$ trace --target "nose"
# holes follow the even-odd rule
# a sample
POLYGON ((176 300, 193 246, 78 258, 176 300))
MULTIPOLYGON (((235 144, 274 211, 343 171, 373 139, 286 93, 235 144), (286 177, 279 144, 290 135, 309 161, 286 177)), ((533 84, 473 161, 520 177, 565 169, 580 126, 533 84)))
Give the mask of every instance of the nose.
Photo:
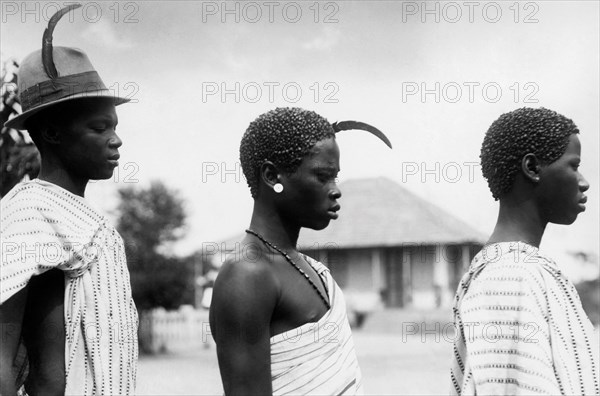
POLYGON ((329 196, 330 198, 335 200, 341 198, 342 194, 340 189, 339 189, 336 184, 335 187, 330 191, 329 196))
POLYGON ((115 131, 114 136, 110 138, 109 142, 109 146, 112 148, 117 148, 121 147, 123 143, 119 136, 118 136, 115 131))
POLYGON ((586 177, 581 176, 579 184, 579 188, 581 192, 584 192, 588 190, 590 186, 588 182, 585 178, 586 177))

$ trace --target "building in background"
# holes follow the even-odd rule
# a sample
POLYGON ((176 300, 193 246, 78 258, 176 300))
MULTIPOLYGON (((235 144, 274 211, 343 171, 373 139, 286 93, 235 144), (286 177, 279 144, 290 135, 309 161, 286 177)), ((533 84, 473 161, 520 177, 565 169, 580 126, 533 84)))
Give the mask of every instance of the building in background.
MULTIPOLYGON (((339 185, 342 192, 340 217, 322 231, 302 229, 298 243, 299 250, 327 265, 346 296, 347 301, 352 310, 369 312, 382 305, 386 307, 427 309, 450 307, 459 281, 474 256, 481 248, 485 239, 484 235, 450 214, 417 196, 398 184, 386 178, 349 180, 339 185)), ((232 251, 244 236, 240 234, 220 244, 221 255, 215 257, 224 258, 223 252, 232 251)))
POLYGON ((302 230, 299 242, 300 250, 327 264, 337 282, 354 305, 377 299, 387 307, 426 308, 450 307, 459 281, 474 256, 481 248, 485 239, 484 235, 450 214, 417 196, 398 184, 386 178, 348 180, 340 185, 342 193, 340 217, 322 231, 302 230))

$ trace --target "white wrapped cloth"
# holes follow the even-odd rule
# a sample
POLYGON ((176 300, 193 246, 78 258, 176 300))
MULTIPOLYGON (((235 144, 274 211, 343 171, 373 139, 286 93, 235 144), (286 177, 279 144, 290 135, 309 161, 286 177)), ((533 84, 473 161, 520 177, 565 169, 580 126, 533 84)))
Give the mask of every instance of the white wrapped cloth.
POLYGON ((131 296, 130 283, 123 242, 115 228, 83 199, 53 184, 35 179, 19 184, 1 200, 1 229, 2 259, 0 269, 0 305, 27 285, 32 276, 39 275, 52 268, 58 268, 65 273, 65 298, 64 302, 66 334, 65 351, 66 395, 134 394, 138 351, 137 333, 138 323, 137 311, 131 296))
POLYGON ((322 264, 309 257, 304 256, 322 278, 327 286, 329 299, 331 307, 318 322, 307 323, 299 327, 277 335, 271 338, 271 370, 273 395, 351 395, 362 394, 362 376, 357 360, 342 291, 331 276, 329 270, 322 264))
POLYGON ((573 285, 564 275, 553 260, 541 254, 538 249, 522 242, 507 242, 486 246, 474 259, 467 274, 462 279, 458 287, 454 311, 457 336, 454 345, 454 362, 451 372, 452 394, 465 395, 596 395, 600 394, 599 377, 598 340, 592 325, 583 309, 577 292, 573 285))

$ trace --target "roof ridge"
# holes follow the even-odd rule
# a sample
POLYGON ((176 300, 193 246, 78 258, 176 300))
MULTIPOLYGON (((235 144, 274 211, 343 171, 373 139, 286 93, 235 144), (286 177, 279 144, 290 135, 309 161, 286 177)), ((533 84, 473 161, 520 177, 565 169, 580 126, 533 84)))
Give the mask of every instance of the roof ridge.
MULTIPOLYGON (((305 229, 300 232, 299 247, 319 246, 327 242, 333 242, 340 247, 396 246, 405 243, 421 243, 425 244, 448 243, 484 243, 485 235, 464 220, 388 177, 380 176, 349 179, 339 184, 343 195, 340 201, 342 208, 339 219, 332 221, 328 227, 320 231, 305 229), (344 208, 353 208, 352 212, 344 211, 344 208)), ((234 237, 224 240, 230 243, 234 237)))

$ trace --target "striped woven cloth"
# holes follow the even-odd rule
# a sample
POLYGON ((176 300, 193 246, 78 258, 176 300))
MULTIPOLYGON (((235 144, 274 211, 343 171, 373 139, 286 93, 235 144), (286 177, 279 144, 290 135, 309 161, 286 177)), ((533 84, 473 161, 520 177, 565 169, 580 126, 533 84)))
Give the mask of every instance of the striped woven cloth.
POLYGON ((65 300, 64 304, 66 333, 65 353, 66 373, 66 395, 123 395, 134 394, 138 351, 137 334, 138 320, 136 308, 131 297, 130 283, 122 238, 107 219, 87 204, 85 200, 53 184, 38 179, 20 184, 1 200, 1 224, 2 258, 0 270, 0 305, 27 285, 32 276, 38 275, 52 268, 58 268, 65 273, 65 300))
POLYGON ((362 394, 362 379, 356 356, 342 291, 331 276, 329 270, 322 264, 309 257, 304 256, 322 278, 327 286, 331 308, 318 322, 305 324, 299 327, 277 335, 271 338, 271 364, 273 395, 351 395, 362 394))
POLYGON ((592 325, 582 307, 579 297, 573 285, 564 275, 553 260, 540 253, 538 249, 522 242, 507 242, 487 245, 473 260, 468 272, 462 279, 458 287, 454 309, 454 317, 457 334, 454 344, 454 358, 451 372, 452 394, 463 395, 599 395, 599 375, 598 340, 592 325))

